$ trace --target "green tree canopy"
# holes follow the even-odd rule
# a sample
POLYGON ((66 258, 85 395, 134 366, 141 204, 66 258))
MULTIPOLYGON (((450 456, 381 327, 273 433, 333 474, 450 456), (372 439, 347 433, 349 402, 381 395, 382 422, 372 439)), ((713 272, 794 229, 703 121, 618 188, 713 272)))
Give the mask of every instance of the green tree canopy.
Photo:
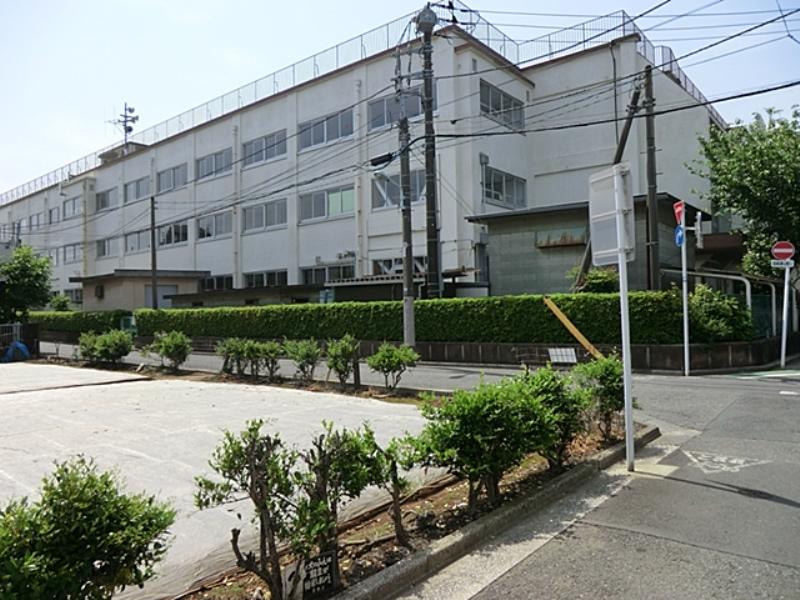
POLYGON ((745 220, 744 231, 747 235, 747 253, 743 262, 744 269, 753 273, 772 274, 769 264, 769 245, 780 239, 800 243, 800 111, 795 107, 790 118, 780 118, 777 110, 766 110, 766 117, 756 114, 753 121, 746 125, 738 122, 727 131, 713 129, 709 137, 700 140, 704 161, 693 171, 709 178, 710 184, 709 198, 716 213, 738 215, 745 220))
POLYGON ((49 302, 51 294, 51 266, 49 258, 37 256, 30 246, 21 246, 16 248, 10 260, 0 265, 0 281, 5 281, 5 290, 0 296, 0 322, 7 322, 19 319, 25 319, 30 308, 44 306, 49 302))

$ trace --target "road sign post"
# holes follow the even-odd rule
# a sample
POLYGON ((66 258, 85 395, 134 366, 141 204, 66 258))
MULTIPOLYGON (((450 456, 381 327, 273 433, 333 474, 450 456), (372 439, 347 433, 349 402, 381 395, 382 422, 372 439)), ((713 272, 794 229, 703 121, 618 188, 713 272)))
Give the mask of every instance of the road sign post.
POLYGON ((791 242, 785 241, 779 241, 774 244, 771 249, 771 253, 774 259, 770 264, 775 268, 784 268, 784 280, 781 335, 781 368, 785 368, 786 358, 787 337, 789 325, 788 315, 789 307, 790 277, 791 270, 794 265, 792 258, 795 253, 795 247, 791 242))
POLYGON ((675 241, 681 250, 681 274, 683 322, 683 353, 684 375, 689 377, 690 371, 690 351, 688 305, 688 278, 686 232, 686 224, 685 203, 682 201, 678 201, 673 204, 674 213, 679 226, 676 227, 675 241))
POLYGON ((628 293, 627 262, 633 260, 635 244, 633 201, 629 178, 630 170, 628 165, 617 164, 610 168, 589 177, 590 199, 589 205, 590 233, 592 241, 592 260, 595 265, 613 264, 615 257, 618 268, 619 277, 624 399, 626 466, 628 471, 634 471, 634 439, 632 405, 632 387, 628 293))

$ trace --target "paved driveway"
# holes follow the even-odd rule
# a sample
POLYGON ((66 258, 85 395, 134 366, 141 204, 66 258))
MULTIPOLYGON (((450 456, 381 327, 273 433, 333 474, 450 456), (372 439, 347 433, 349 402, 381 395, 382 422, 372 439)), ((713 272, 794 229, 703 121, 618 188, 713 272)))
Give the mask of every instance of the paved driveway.
POLYGON ((131 491, 146 491, 173 502, 180 514, 173 529, 175 539, 161 569, 165 575, 147 585, 144 591, 132 590, 131 597, 156 598, 182 591, 199 578, 232 565, 232 554, 228 543, 230 528, 238 523, 236 514, 245 508, 235 505, 199 512, 193 507, 194 476, 210 472, 206 464, 224 429, 240 430, 250 418, 275 419, 268 427, 280 431, 285 440, 304 446, 325 418, 341 426, 354 427, 369 420, 382 442, 407 430, 415 433, 423 422, 414 406, 336 395, 262 386, 204 383, 175 380, 150 381, 145 379, 115 383, 119 374, 50 365, 18 364, 0 366, 0 411, 0 505, 13 496, 35 494, 41 478, 52 470, 52 463, 81 453, 96 458, 101 467, 118 469, 131 491))

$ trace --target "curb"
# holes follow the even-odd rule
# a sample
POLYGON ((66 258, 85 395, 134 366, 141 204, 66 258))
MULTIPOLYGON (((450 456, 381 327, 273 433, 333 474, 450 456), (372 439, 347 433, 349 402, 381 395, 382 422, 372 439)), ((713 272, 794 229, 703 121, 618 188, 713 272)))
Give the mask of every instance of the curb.
MULTIPOLYGON (((530 512, 542 509, 584 484, 597 473, 625 457, 625 443, 620 444, 602 452, 596 457, 578 465, 552 480, 546 487, 532 495, 518 499, 469 524, 456 532, 433 542, 430 546, 391 566, 335 596, 336 600, 385 600, 396 596, 410 586, 432 575, 462 557, 487 539, 513 526, 515 522, 530 512)), ((641 448, 661 436, 658 427, 648 427, 635 436, 635 448, 641 448)))

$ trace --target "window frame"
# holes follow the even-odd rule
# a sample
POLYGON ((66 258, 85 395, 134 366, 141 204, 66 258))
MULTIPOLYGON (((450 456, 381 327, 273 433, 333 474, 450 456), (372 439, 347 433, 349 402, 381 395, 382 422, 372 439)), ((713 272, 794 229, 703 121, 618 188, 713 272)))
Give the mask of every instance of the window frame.
POLYGON ((188 232, 188 221, 184 220, 163 225, 158 228, 158 233, 156 242, 158 248, 175 246, 187 244, 189 239, 188 232), (176 239, 176 231, 178 237, 183 239, 176 239))
POLYGON ((150 176, 145 176, 128 182, 124 184, 123 191, 123 203, 126 204, 146 197, 150 195, 150 176), (134 193, 133 197, 128 193, 133 185, 134 193))
POLYGON ((195 181, 199 181, 223 175, 231 171, 233 166, 232 147, 228 147, 223 149, 195 159, 195 181), (205 167, 201 166, 204 162, 209 164, 211 169, 206 171, 205 167))
POLYGON ((125 250, 125 254, 134 254, 149 251, 151 247, 150 240, 150 230, 145 229, 126 233, 124 237, 125 250), (135 250, 130 248, 129 240, 133 239, 135 235, 137 242, 135 250), (142 239, 144 239, 144 246, 142 243, 142 239))
POLYGON ((102 212, 110 210, 114 208, 118 205, 118 189, 116 186, 104 190, 95 194, 95 212, 102 212), (106 199, 103 201, 100 199, 106 199))
POLYGON ((481 79, 479 85, 479 104, 481 114, 513 130, 519 130, 525 128, 524 102, 518 99, 514 96, 485 80, 481 79), (499 100, 499 107, 493 107, 493 98, 496 96, 499 100), (484 100, 484 88, 488 97, 484 100), (506 103, 512 106, 507 108, 506 103))
POLYGON ((266 135, 252 139, 242 144, 242 168, 269 162, 279 159, 287 154, 287 129, 282 129, 266 135), (248 151, 247 146, 260 142, 262 148, 258 151, 259 157, 250 156, 256 152, 248 151), (270 148, 276 149, 270 157, 270 148))
POLYGON ((324 116, 298 123, 297 128, 297 152, 299 153, 306 150, 327 145, 339 140, 352 138, 354 133, 354 116, 352 107, 344 110, 334 112, 324 116), (336 136, 329 135, 329 122, 333 126, 333 119, 336 119, 336 136), (310 137, 309 144, 304 141, 305 137, 310 137), (347 115, 348 119, 343 119, 347 115), (318 137, 320 141, 315 141, 318 137))
POLYGON ((490 204, 510 209, 519 209, 527 207, 527 180, 512 174, 490 166, 486 164, 483 168, 482 195, 483 201, 490 204), (502 184, 503 188, 502 192, 495 190, 495 177, 502 177, 502 184), (519 184, 523 191, 521 204, 515 196, 519 184), (513 188, 511 195, 511 201, 508 201, 509 195, 507 188, 510 181, 513 188))
POLYGON ((182 188, 188 183, 188 163, 185 162, 168 168, 156 173, 156 194, 162 194, 182 188), (170 186, 161 188, 162 179, 168 173, 170 177, 170 186), (179 184, 176 185, 176 181, 181 179, 181 176, 176 178, 176 174, 182 176, 182 180, 179 184))
POLYGON ((343 185, 298 195, 298 203, 299 207, 298 216, 298 223, 303 223, 320 222, 328 220, 333 220, 341 218, 347 218, 355 214, 355 189, 353 185, 343 185), (330 213, 331 201, 331 195, 338 194, 340 199, 341 212, 330 213), (344 193, 348 191, 352 201, 351 210, 344 211, 344 193), (308 213, 306 206, 307 201, 310 209, 310 216, 302 216, 308 213), (321 214, 319 210, 320 206, 324 209, 321 214))

